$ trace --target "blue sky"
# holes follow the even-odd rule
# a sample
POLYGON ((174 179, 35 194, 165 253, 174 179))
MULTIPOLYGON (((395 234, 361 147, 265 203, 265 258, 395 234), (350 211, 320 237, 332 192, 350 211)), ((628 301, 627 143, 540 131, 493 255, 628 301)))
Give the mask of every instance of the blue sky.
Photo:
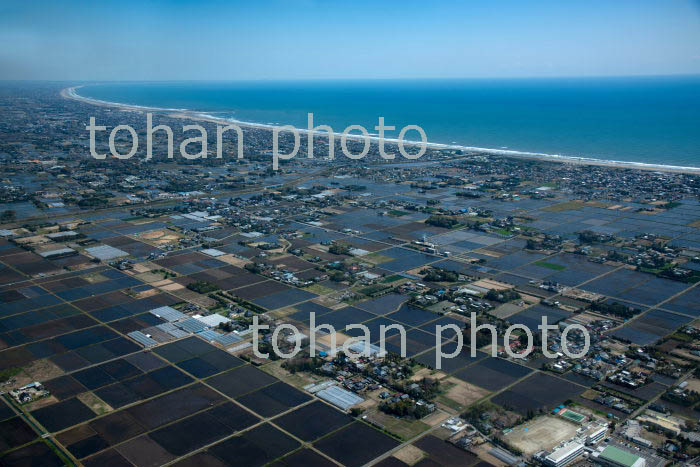
POLYGON ((1 0, 0 11, 0 79, 97 80, 194 80, 407 78, 522 77, 686 74, 700 74, 700 2, 696 0, 576 0, 426 1, 344 2, 328 0, 264 1, 129 1, 65 2, 1 0))

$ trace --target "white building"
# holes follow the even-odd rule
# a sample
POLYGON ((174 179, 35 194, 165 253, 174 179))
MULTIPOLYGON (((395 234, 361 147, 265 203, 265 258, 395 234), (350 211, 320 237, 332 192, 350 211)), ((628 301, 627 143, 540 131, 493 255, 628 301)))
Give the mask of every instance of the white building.
POLYGON ((562 467, 572 462, 584 453, 584 445, 577 442, 573 442, 554 450, 544 458, 544 463, 551 467, 562 467))
POLYGON ((598 428, 593 430, 587 435, 586 440, 586 445, 593 445, 597 443, 605 437, 607 433, 607 426, 601 426, 598 428))

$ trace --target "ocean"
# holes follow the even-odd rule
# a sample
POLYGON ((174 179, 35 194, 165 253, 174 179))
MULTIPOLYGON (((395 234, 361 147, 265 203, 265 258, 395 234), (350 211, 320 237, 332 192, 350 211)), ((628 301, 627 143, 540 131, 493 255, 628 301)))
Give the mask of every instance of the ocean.
MULTIPOLYGON (((490 149, 670 166, 700 167, 700 76, 680 77, 509 79, 312 81, 204 82, 143 82, 87 84, 76 91, 80 96, 109 102, 167 109, 185 109, 234 121, 307 128, 307 112, 313 112, 315 125, 326 124, 341 133, 348 125, 362 125, 373 135, 380 116, 385 118, 385 125, 394 125, 398 130, 386 133, 386 138, 396 138, 400 129, 407 125, 419 125, 424 129, 429 142, 490 149)), ((418 132, 408 131, 405 139, 420 140, 418 132)))

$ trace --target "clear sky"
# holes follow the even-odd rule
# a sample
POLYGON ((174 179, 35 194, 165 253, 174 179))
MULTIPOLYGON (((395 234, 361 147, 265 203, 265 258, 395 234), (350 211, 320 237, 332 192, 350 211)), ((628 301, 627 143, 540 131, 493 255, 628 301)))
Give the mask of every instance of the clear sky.
POLYGON ((0 79, 95 80, 216 80, 273 79, 481 77, 501 77, 700 74, 700 0, 509 0, 459 1, 419 0, 342 2, 329 0, 234 1, 89 1, 0 0, 0 79))

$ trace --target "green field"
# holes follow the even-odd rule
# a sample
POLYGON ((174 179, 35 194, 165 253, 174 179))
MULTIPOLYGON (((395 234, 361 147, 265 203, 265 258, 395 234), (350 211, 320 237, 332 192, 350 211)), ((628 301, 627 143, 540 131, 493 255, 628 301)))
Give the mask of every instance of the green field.
POLYGON ((566 266, 561 265, 544 261, 538 261, 534 263, 534 264, 540 267, 551 269, 557 271, 561 271, 566 269, 566 266))

